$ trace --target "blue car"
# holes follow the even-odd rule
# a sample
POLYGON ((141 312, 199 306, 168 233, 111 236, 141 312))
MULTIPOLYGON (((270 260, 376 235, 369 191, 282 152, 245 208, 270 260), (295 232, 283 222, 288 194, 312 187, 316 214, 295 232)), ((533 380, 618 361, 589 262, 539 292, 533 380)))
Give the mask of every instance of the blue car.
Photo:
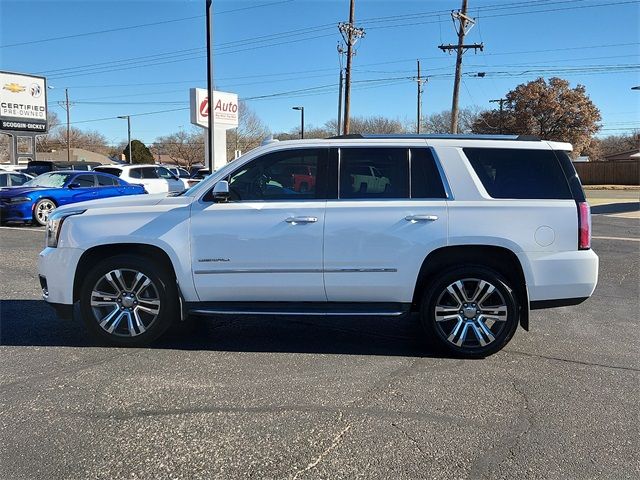
POLYGON ((142 185, 129 184, 115 176, 105 173, 73 171, 54 171, 40 175, 19 187, 0 189, 0 222, 33 222, 39 225, 45 225, 49 215, 56 207, 73 203, 117 196, 141 194, 147 193, 142 185))

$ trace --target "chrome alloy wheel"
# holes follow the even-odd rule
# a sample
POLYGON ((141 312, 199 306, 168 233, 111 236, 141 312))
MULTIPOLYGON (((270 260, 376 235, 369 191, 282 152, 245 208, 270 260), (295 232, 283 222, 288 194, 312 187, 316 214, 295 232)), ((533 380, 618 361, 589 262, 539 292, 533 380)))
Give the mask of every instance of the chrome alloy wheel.
POLYGON ((484 280, 473 278, 466 278, 452 283, 441 292, 437 300, 435 308, 435 315, 436 325, 442 335, 449 342, 457 347, 472 348, 480 348, 488 345, 495 341, 505 327, 508 316, 507 304, 501 292, 492 284, 484 280))
POLYGON ((112 335, 123 337, 134 337, 145 333, 156 320, 160 312, 161 304, 158 290, 149 277, 139 271, 128 269, 117 269, 108 272, 97 281, 92 290, 90 303, 94 318, 103 330, 112 335))
POLYGON ((35 214, 38 221, 41 225, 46 225, 50 214, 56 208, 55 204, 51 200, 46 199, 37 203, 35 210, 35 214))

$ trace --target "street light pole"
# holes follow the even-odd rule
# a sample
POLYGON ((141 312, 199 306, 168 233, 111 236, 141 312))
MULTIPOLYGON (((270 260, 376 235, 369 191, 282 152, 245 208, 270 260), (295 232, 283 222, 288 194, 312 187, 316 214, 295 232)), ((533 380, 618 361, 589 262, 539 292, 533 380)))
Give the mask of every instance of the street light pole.
POLYGON ((304 107, 302 106, 295 106, 297 107, 292 107, 293 110, 299 110, 301 113, 301 118, 300 137, 302 139, 304 139, 304 107))
POLYGON ((133 162, 133 154, 131 148, 131 134, 130 121, 130 117, 131 116, 128 115, 124 116, 118 116, 118 118, 127 120, 128 143, 129 159, 129 163, 132 164, 133 162))
POLYGON ((207 65, 207 81, 208 103, 208 118, 207 143, 209 154, 209 165, 206 165, 210 174, 214 169, 214 134, 213 130, 214 122, 214 110, 213 87, 214 66, 212 59, 212 43, 213 25, 212 21, 213 17, 213 11, 212 0, 206 0, 206 43, 207 65))

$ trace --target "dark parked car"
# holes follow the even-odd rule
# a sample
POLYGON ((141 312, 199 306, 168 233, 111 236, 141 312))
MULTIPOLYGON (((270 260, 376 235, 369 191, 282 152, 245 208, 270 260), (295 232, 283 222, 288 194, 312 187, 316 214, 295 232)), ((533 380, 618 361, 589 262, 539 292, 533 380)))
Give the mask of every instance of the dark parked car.
POLYGON ((31 222, 41 225, 45 225, 49 215, 56 207, 73 203, 117 196, 141 194, 147 193, 142 185, 136 185, 130 184, 112 175, 102 173, 70 171, 56 171, 43 174, 19 187, 9 188, 0 188, 0 218, 2 222, 8 221, 31 222))
POLYGON ((35 176, 52 171, 70 170, 87 171, 91 170, 96 167, 102 165, 98 162, 72 161, 68 162, 64 161, 38 160, 28 162, 25 173, 35 176))

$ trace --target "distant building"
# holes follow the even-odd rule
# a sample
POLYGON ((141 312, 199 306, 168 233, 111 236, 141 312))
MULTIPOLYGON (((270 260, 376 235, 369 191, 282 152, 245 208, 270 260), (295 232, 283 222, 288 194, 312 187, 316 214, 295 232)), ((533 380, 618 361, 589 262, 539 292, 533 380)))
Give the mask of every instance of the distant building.
POLYGON ((634 160, 640 160, 640 148, 636 148, 634 149, 625 151, 605 156, 603 160, 607 161, 634 160))
MULTIPOLYGON (((79 148, 70 148, 70 160, 75 162, 79 161, 96 162, 106 165, 118 163, 118 162, 102 154, 79 148)), ((50 152, 36 152, 37 160, 67 161, 67 149, 50 152)))

